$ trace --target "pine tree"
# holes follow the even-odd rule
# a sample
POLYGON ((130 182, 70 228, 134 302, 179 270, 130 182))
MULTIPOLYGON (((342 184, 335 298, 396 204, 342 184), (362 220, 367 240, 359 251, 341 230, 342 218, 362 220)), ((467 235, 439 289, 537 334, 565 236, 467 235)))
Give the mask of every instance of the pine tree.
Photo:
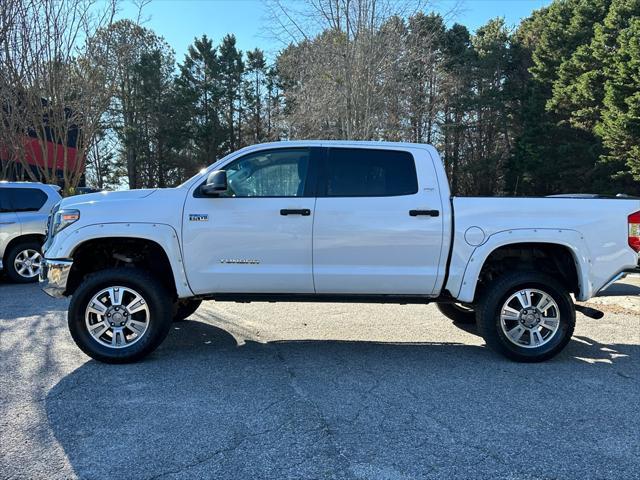
MULTIPOLYGON (((593 163, 590 176, 584 180, 599 192, 614 193, 620 190, 634 189, 633 185, 625 184, 623 170, 626 162, 610 149, 612 137, 620 134, 616 126, 621 127, 613 118, 618 115, 609 111, 605 128, 603 116, 608 106, 617 104, 613 99, 618 95, 606 93, 612 88, 613 78, 618 75, 620 59, 626 57, 629 46, 620 44, 619 37, 640 14, 640 0, 600 0, 593 2, 580 2, 574 10, 572 25, 579 25, 583 32, 579 37, 584 43, 576 47, 574 53, 559 66, 557 79, 553 82, 553 94, 546 107, 559 118, 560 129, 571 130, 566 124, 585 133, 577 133, 576 147, 582 149, 584 158, 593 163)), ((613 111, 618 111, 620 106, 613 106, 613 111)))
POLYGON ((241 114, 238 113, 242 108, 242 97, 241 92, 242 80, 242 76, 244 72, 244 64, 242 58, 242 52, 236 48, 236 40, 234 35, 226 35, 218 49, 219 53, 220 75, 222 94, 224 126, 226 132, 224 144, 224 148, 228 151, 232 151, 240 146, 241 138, 241 114))
POLYGON ((139 101, 137 120, 134 129, 138 154, 138 180, 141 187, 165 187, 179 184, 183 179, 175 157, 175 143, 180 141, 179 123, 176 122, 173 91, 173 78, 174 60, 171 52, 158 49, 142 54, 138 63, 133 67, 134 75, 134 88, 139 101))
POLYGON ((572 55, 561 64, 557 71, 557 77, 553 83, 553 91, 552 96, 547 103, 547 109, 554 111, 573 126, 591 132, 599 119, 600 111, 604 97, 605 67, 608 61, 607 56, 604 51, 605 43, 611 43, 604 38, 601 24, 609 8, 610 0, 591 0, 587 2, 580 2, 574 9, 570 25, 579 42, 572 55), (593 38, 594 32, 600 31, 600 39, 593 38))
POLYGON ((450 181, 452 192, 458 194, 465 190, 462 179, 465 163, 467 148, 467 132, 470 127, 467 114, 473 97, 473 73, 475 62, 475 54, 471 41, 471 36, 467 28, 459 24, 455 24, 444 34, 442 72, 443 77, 442 105, 443 113, 442 136, 440 148, 450 181))
POLYGON ((266 139, 270 141, 281 139, 278 131, 275 126, 275 122, 280 113, 281 102, 279 78, 277 67, 273 66, 267 69, 265 82, 266 94, 266 139))
POLYGON ((190 113, 188 120, 190 137, 193 141, 195 160, 199 165, 207 165, 227 152, 223 145, 225 138, 225 133, 221 123, 223 89, 221 78, 221 65, 212 41, 204 34, 190 46, 186 55, 184 62, 180 67, 180 74, 176 81, 181 101, 190 106, 190 113))
POLYGON ((251 141, 256 142, 262 142, 265 134, 262 126, 263 122, 263 109, 264 96, 263 89, 266 83, 267 66, 263 51, 257 48, 252 51, 247 52, 246 73, 245 103, 248 110, 247 118, 248 122, 247 128, 251 141))
POLYGON ((616 53, 612 56, 609 70, 610 76, 606 82, 605 88, 604 109, 602 121, 596 128, 608 150, 603 159, 611 164, 617 177, 622 177, 626 181, 630 175, 637 183, 626 183, 627 193, 640 193, 640 157, 640 17, 637 16, 629 20, 629 26, 620 31, 616 43, 616 53))
POLYGON ((505 93, 505 85, 508 79, 507 75, 510 69, 509 34, 503 19, 498 18, 490 21, 479 29, 472 38, 473 47, 476 55, 475 75, 474 79, 476 94, 471 105, 474 124, 473 129, 473 164, 470 168, 474 179, 474 193, 484 195, 505 194, 506 165, 511 151, 511 140, 510 121, 507 114, 507 105, 508 99, 505 93))
POLYGON ((568 0, 554 2, 548 7, 537 11, 519 27, 514 40, 522 50, 531 52, 531 79, 522 89, 521 131, 515 145, 512 163, 511 188, 519 194, 545 194, 590 191, 597 175, 597 159, 601 152, 600 142, 593 132, 572 125, 566 110, 553 101, 554 87, 558 92, 561 73, 567 78, 571 68, 567 64, 577 50, 591 41, 594 27, 599 18, 597 5, 589 6, 590 0, 568 0))

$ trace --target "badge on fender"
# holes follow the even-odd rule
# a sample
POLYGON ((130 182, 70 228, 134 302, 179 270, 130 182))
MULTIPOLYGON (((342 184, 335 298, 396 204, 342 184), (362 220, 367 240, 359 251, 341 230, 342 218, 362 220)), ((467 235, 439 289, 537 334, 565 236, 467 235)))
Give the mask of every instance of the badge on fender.
POLYGON ((200 222, 208 221, 208 214, 189 214, 189 221, 200 222))

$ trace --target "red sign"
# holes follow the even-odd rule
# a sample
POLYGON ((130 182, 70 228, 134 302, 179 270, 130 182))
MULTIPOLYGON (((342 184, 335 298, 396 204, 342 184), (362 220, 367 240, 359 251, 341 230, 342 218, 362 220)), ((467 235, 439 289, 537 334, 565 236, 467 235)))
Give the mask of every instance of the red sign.
MULTIPOLYGON (((44 161, 44 157, 40 142, 34 138, 26 137, 24 142, 25 158, 28 164, 51 170, 64 170, 65 158, 65 146, 51 142, 46 142, 46 164, 44 161)), ((84 168, 84 161, 76 162, 77 151, 76 148, 70 147, 66 147, 67 160, 66 158, 67 171, 77 171, 84 168)), ((7 158, 6 149, 0 147, 0 154, 3 158, 7 158)))

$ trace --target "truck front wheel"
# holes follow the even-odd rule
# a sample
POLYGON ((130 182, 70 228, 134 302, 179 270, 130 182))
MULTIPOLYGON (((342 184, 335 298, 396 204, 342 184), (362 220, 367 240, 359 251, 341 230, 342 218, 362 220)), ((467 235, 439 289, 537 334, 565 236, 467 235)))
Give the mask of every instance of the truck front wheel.
POLYGON ((572 336, 575 324, 575 311, 572 299, 567 288, 550 276, 534 272, 517 272, 501 277, 485 289, 476 309, 476 316, 479 331, 489 347, 511 359, 523 362, 540 362, 553 357, 564 348, 572 336))
POLYGON ((133 268, 116 268, 97 272, 86 279, 74 293, 69 306, 68 323, 71 334, 75 342, 81 350, 94 359, 108 363, 127 363, 141 359, 156 349, 165 338, 171 328, 172 318, 172 302, 163 285, 145 271, 133 268))

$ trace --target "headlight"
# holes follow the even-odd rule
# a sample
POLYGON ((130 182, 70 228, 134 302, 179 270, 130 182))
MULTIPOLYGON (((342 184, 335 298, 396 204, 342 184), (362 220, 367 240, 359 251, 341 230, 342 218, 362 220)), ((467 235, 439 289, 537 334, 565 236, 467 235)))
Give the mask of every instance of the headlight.
POLYGON ((51 237, 55 236, 58 233, 65 228, 74 223, 80 218, 80 214, 79 210, 66 210, 62 209, 64 210, 59 210, 54 214, 53 219, 51 231, 51 237))

